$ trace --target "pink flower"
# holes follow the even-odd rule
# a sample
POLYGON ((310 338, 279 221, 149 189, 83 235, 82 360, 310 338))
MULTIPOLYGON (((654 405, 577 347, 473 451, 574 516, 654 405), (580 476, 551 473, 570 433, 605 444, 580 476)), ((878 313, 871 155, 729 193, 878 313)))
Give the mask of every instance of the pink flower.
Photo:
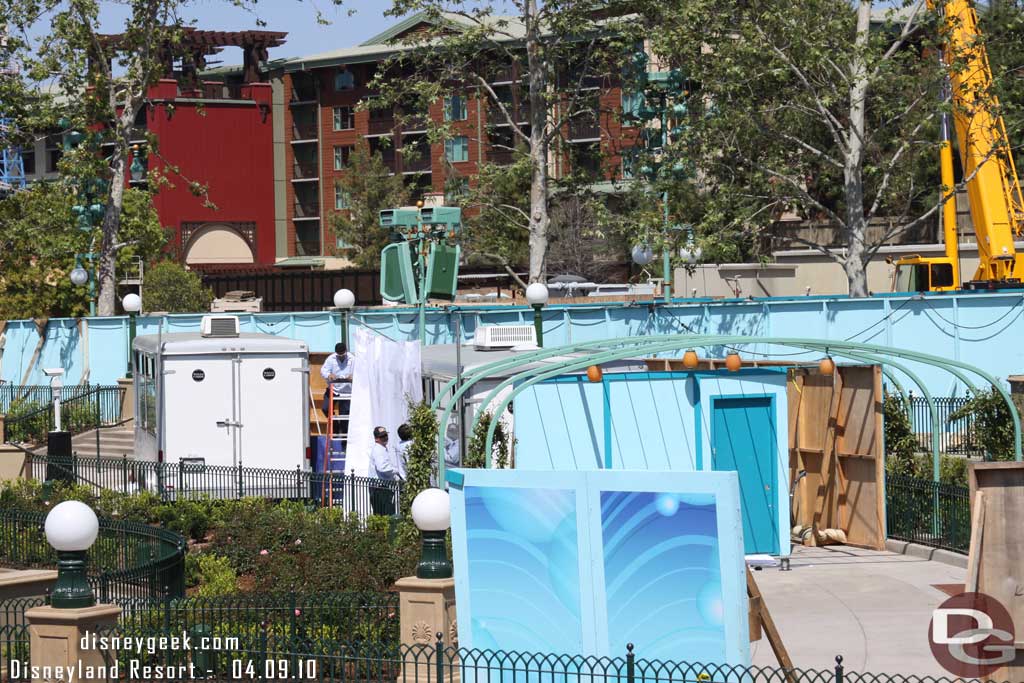
POLYGON ((294 611, 296 617, 301 616, 302 612, 301 609, 295 609, 294 611))
POLYGON ((267 549, 263 549, 259 552, 261 556, 265 556, 269 554, 269 552, 267 549))

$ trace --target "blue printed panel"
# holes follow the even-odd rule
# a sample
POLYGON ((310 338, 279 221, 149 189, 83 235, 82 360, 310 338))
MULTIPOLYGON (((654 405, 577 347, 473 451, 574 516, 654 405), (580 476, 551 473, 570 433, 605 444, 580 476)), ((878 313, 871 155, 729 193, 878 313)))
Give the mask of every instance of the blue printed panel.
POLYGON ((579 573, 576 490, 533 489, 469 486, 465 490, 467 555, 472 617, 470 622, 471 640, 475 648, 567 653, 582 652, 583 643, 579 573))
POLYGON ((726 661, 724 612, 715 499, 713 495, 614 491, 601 491, 600 496, 609 650, 614 653, 625 652, 628 643, 638 644, 645 659, 695 661, 726 661))

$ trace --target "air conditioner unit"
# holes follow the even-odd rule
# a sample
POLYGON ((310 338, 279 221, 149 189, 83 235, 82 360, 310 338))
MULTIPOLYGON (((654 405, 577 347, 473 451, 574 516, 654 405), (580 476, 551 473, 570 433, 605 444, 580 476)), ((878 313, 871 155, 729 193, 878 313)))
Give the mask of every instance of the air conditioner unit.
POLYGON ((235 316, 217 316, 210 315, 202 317, 200 331, 202 337, 238 337, 240 333, 239 324, 239 319, 235 316))
POLYGON ((479 349, 507 349, 522 345, 532 345, 536 346, 537 342, 535 328, 531 325, 497 325, 495 326, 484 326, 477 329, 474 338, 474 348, 479 349))

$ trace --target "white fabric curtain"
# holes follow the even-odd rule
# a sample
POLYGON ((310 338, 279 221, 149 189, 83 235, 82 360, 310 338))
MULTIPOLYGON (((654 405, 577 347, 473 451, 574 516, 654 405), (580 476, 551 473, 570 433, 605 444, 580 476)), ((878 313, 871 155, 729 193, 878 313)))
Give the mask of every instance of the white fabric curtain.
POLYGON ((421 356, 419 342, 395 342, 368 329, 360 327, 353 330, 355 362, 353 378, 346 467, 360 476, 366 476, 369 462, 369 454, 373 444, 372 430, 376 426, 385 426, 390 434, 389 447, 394 449, 398 445, 397 429, 408 417, 407 405, 410 398, 415 402, 422 401, 421 356))

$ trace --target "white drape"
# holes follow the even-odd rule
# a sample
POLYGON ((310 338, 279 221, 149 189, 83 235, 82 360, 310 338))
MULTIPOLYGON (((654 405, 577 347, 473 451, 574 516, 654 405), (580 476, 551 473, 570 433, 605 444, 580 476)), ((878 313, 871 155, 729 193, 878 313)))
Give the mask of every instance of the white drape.
POLYGON ((396 342, 365 328, 353 329, 355 364, 353 377, 346 467, 365 477, 368 467, 370 450, 373 444, 372 430, 376 426, 386 426, 390 437, 389 447, 398 446, 397 429, 408 417, 407 405, 409 398, 417 402, 422 400, 421 359, 419 342, 396 342))

